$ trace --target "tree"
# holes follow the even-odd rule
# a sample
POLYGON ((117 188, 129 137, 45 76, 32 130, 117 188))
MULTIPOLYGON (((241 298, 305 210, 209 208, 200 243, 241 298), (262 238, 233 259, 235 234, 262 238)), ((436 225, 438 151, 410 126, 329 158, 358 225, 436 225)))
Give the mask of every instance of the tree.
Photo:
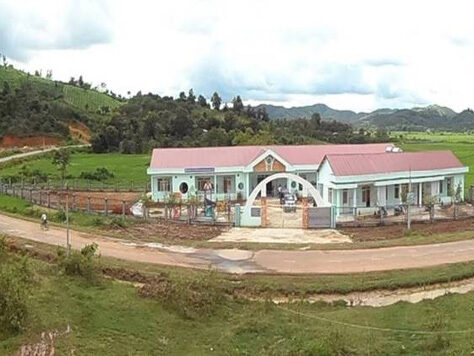
POLYGON ((321 118, 319 114, 320 113, 314 113, 311 115, 311 119, 313 123, 316 127, 320 127, 321 122, 321 118))
POLYGON ((204 96, 200 95, 198 97, 198 104, 202 107, 207 107, 208 105, 206 100, 204 96))
POLYGON ((84 85, 84 83, 82 75, 80 75, 78 80, 77 83, 79 86, 79 87, 83 87, 84 85))
POLYGON ((59 171, 61 175, 61 179, 64 181, 67 172, 67 168, 70 163, 70 152, 65 149, 59 149, 61 150, 56 150, 53 156, 53 160, 52 161, 53 165, 57 166, 59 171))
POLYGON ((183 91, 179 93, 179 100, 184 101, 186 101, 186 93, 185 95, 184 91, 183 91))
POLYGON ((50 69, 46 71, 46 77, 47 79, 51 79, 52 77, 52 73, 53 73, 51 69, 50 69))
POLYGON ((2 94, 5 96, 9 94, 10 92, 10 87, 8 82, 6 81, 4 81, 3 84, 3 89, 2 94))
POLYGON ((241 98, 238 94, 237 96, 233 98, 232 102, 233 106, 233 111, 235 111, 239 113, 244 109, 244 106, 241 98))
POLYGON ((187 101, 194 104, 196 99, 196 95, 195 97, 194 92, 192 88, 189 91, 187 101))
POLYGON ((211 100, 212 106, 215 110, 219 110, 221 105, 222 101, 218 93, 216 92, 213 93, 211 100))

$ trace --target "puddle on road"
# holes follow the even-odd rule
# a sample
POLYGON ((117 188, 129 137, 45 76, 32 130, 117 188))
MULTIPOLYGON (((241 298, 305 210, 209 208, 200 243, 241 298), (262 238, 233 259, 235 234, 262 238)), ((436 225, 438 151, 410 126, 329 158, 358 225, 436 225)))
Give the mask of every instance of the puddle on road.
POLYGON ((303 301, 311 303, 321 301, 331 303, 339 301, 345 301, 348 306, 361 306, 382 307, 391 305, 400 302, 418 303, 424 300, 431 300, 449 294, 463 294, 474 291, 474 277, 466 280, 462 281, 443 284, 439 284, 422 288, 413 288, 390 291, 389 290, 364 292, 356 292, 345 295, 314 295, 303 299, 279 298, 274 298, 273 302, 277 304, 303 301))

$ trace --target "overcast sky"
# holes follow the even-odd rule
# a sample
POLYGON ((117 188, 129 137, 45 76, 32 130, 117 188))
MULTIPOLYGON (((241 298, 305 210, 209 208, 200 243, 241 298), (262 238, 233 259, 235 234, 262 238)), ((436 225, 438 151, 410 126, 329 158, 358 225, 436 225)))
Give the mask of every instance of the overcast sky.
POLYGON ((174 96, 190 88, 209 97, 216 90, 227 100, 238 94, 249 104, 264 102, 287 106, 323 103, 335 108, 367 111, 383 107, 407 107, 437 104, 448 106, 458 111, 474 106, 474 5, 469 1, 391 1, 296 1, 139 1, 64 0, 52 1, 0 0, 0 49, 16 66, 30 71, 52 69, 54 78, 64 80, 81 75, 94 84, 107 83, 108 88, 118 93, 142 91, 174 96))

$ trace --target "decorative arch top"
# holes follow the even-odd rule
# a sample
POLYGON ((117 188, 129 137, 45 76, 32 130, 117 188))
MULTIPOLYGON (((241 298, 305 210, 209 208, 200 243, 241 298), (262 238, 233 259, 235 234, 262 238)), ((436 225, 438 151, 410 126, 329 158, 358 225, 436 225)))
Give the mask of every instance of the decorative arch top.
POLYGON ((263 196, 266 196, 266 184, 274 180, 283 178, 290 179, 297 182, 303 186, 303 195, 307 196, 308 192, 312 196, 318 207, 327 207, 331 206, 328 202, 323 200, 318 190, 309 182, 305 179, 299 176, 292 173, 285 173, 278 173, 268 176, 257 185, 250 195, 245 205, 245 208, 249 208, 253 205, 256 198, 259 193, 263 191, 263 196))

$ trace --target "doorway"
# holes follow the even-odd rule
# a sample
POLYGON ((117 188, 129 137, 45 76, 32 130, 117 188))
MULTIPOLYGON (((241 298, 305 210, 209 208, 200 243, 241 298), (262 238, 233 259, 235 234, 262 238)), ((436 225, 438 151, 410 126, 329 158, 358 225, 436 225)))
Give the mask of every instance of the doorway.
POLYGON ((365 205, 365 207, 370 207, 371 205, 371 201, 370 186, 363 186, 362 189, 362 201, 365 205))

